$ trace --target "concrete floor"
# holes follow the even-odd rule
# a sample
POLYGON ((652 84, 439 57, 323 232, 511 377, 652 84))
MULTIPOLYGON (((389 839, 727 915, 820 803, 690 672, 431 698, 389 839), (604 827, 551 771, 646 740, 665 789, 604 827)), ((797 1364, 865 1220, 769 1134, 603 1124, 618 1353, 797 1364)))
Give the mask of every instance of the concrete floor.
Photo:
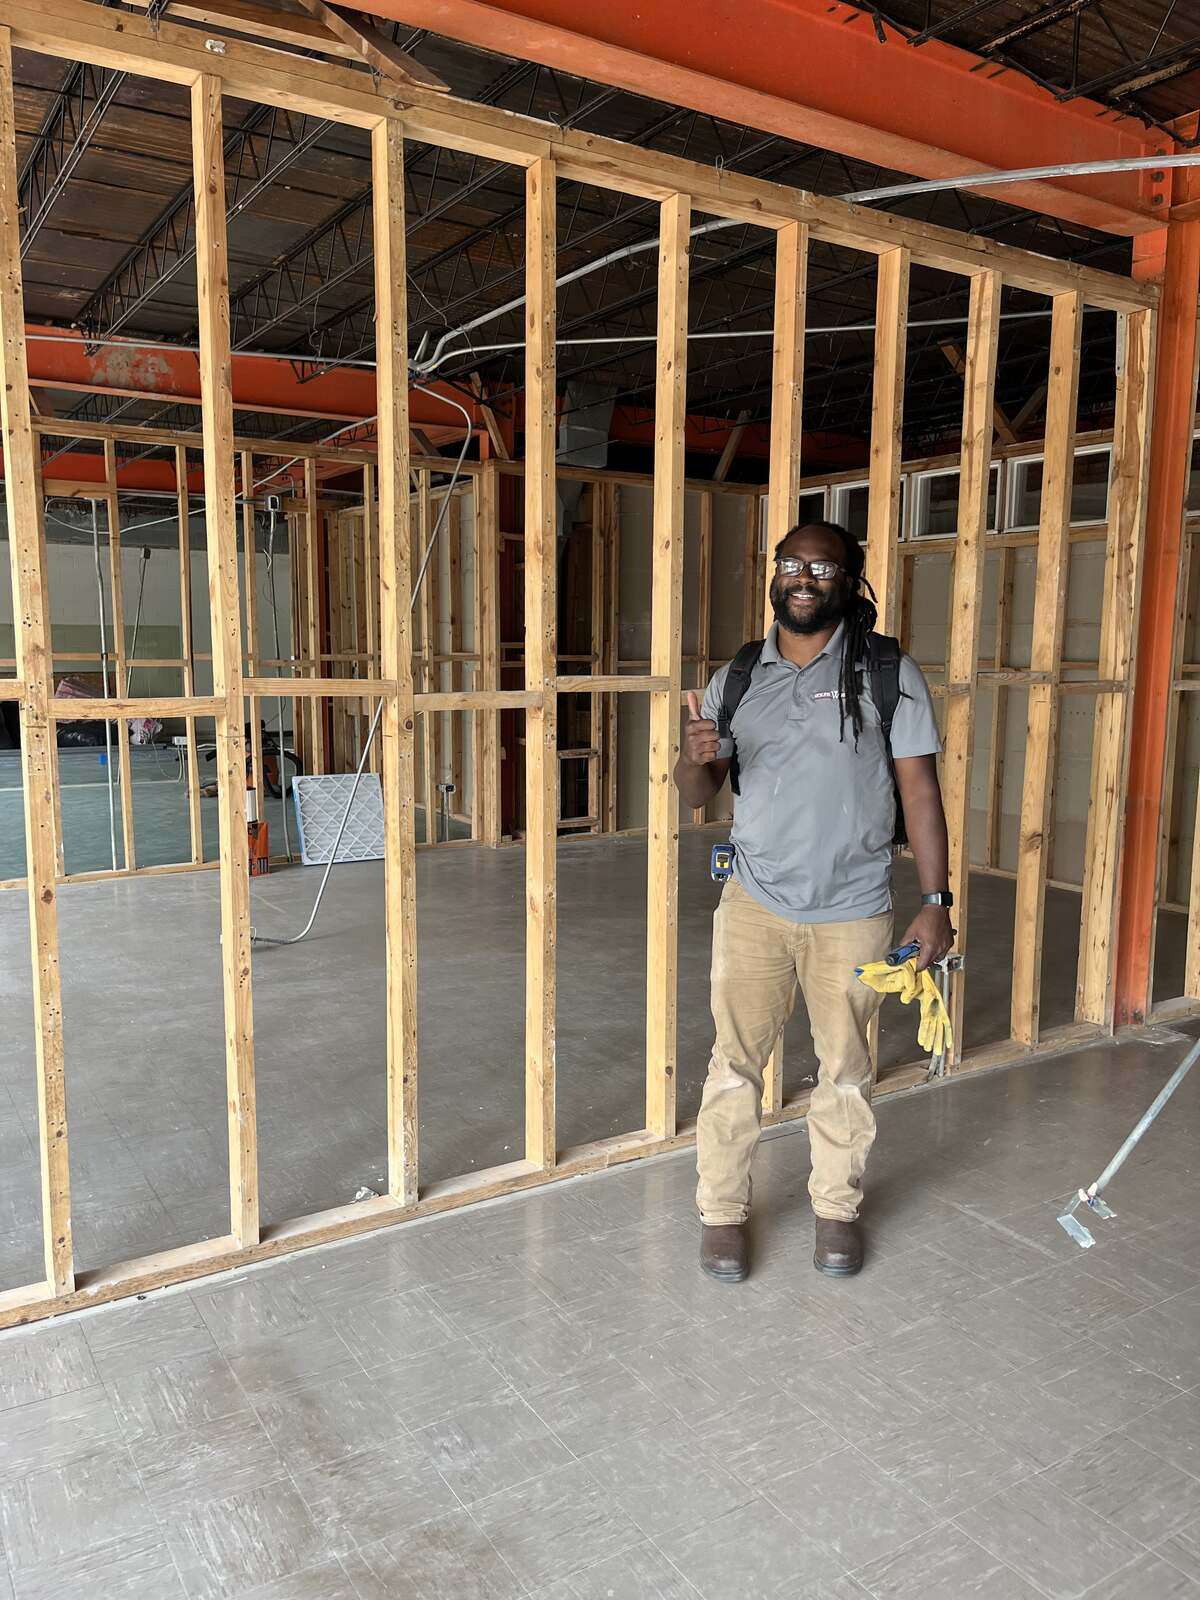
MULTIPOLYGON (((60 918, 73 1196, 78 1262, 88 1269, 228 1231, 224 1069, 216 875, 206 873, 63 887, 60 918)), ((255 951, 254 1010, 263 1217, 268 1223, 351 1201, 361 1187, 385 1187, 384 960, 381 865, 348 864, 335 872, 315 931, 301 947, 255 951)), ((425 1182, 516 1159, 523 1140, 524 908, 522 852, 466 848, 418 856, 420 1175, 425 1182)), ((564 842, 559 851, 558 1142, 565 1147, 644 1125, 645 842, 626 840, 564 842)), ((0 1060, 0 1288, 38 1279, 37 1127, 26 908, 20 892, 0 893, 0 981, 8 1046, 0 1060)), ((711 1045, 708 980, 714 886, 706 870, 712 830, 684 834, 681 851, 678 1095, 681 1118, 696 1114, 711 1045)), ((973 879, 969 1041, 979 1043, 1007 1038, 1013 887, 1007 879, 973 879)), ((1052 891, 1048 900, 1043 1016, 1047 1028, 1072 1017, 1079 899, 1052 891)), ((320 870, 293 868, 252 884, 254 926, 262 933, 293 932, 304 926, 320 870)), ((881 1063, 915 1060, 916 1016, 893 999, 883 1010, 881 1063)), ((791 1095, 816 1068, 802 1004, 787 1032, 785 1084, 791 1095)), ((911 916, 915 894, 910 868, 901 862, 898 920, 911 916)))
MULTIPOLYGON (((135 850, 139 866, 177 863, 190 859, 190 828, 186 790, 175 750, 155 747, 131 748, 135 850)), ((93 749, 64 749, 59 752, 65 861, 67 873, 111 870, 113 858, 108 803, 106 751, 93 749)), ((0 880, 24 876, 27 868, 19 752, 0 752, 0 880)), ((300 854, 299 835, 293 805, 289 799, 284 829, 284 801, 264 796, 263 805, 273 855, 284 856, 289 845, 297 860, 300 854)), ((219 854, 217 801, 201 796, 200 811, 204 859, 215 861, 219 854)), ((470 837, 470 827, 453 817, 445 824, 439 816, 435 828, 441 837, 470 837)), ((117 866, 124 866, 119 787, 115 792, 117 866)), ((415 808, 415 829, 418 842, 425 842, 424 807, 415 808)), ((201 782, 211 782, 215 771, 200 748, 201 782)))
POLYGON ((1200 1074, 1189 1079, 1109 1193, 1119 1215, 1085 1254, 1054 1224, 1061 1195, 1094 1176, 1190 1042, 1167 1030, 883 1100, 867 1188, 868 1266, 857 1280, 824 1280, 812 1271, 806 1135, 796 1124, 765 1140, 756 1169, 755 1274, 741 1287, 713 1284, 696 1270, 692 1159, 686 1152, 35 1328, 0 1336, 0 1596, 29 1600, 81 1593, 97 1600, 899 1600, 1200 1600, 1200 1222, 1194 1210, 1200 1074))

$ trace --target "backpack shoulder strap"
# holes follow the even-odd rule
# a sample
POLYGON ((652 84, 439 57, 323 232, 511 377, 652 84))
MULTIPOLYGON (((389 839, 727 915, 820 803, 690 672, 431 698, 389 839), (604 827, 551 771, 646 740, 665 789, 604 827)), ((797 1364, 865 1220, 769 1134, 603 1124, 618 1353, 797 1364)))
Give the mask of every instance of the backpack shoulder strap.
MULTIPOLYGON (((749 641, 742 645, 730 664, 726 676, 717 720, 718 734, 721 739, 732 739, 731 722, 736 711, 749 688, 753 670, 761 655, 764 639, 749 641)), ((729 773, 732 792, 736 795, 740 793, 739 766, 735 742, 729 773)))
POLYGON ((867 665, 872 699, 878 711, 895 795, 895 819, 892 848, 899 848, 907 843, 907 830, 902 801, 896 778, 891 745, 891 735, 894 716, 902 695, 899 678, 902 653, 898 639, 890 636, 873 633, 868 638, 867 665))
POLYGON ((872 698, 879 713, 882 730, 890 749, 891 728, 901 696, 899 677, 902 652, 898 640, 891 636, 873 633, 868 638, 867 668, 870 679, 872 698))

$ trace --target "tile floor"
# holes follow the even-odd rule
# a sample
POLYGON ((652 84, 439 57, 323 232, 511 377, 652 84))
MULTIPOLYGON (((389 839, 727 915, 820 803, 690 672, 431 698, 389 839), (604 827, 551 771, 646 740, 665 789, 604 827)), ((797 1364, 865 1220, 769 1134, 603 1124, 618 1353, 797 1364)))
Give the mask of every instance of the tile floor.
POLYGON ((824 1280, 812 1272, 804 1129, 783 1130, 763 1143, 756 1178, 756 1273, 743 1287, 718 1286, 699 1275, 687 1153, 266 1265, 249 1272, 0 1337, 0 1597, 29 1600, 83 1593, 91 1600, 935 1600, 1200 1600, 1200 1219, 1194 1207, 1200 1071, 1185 1086, 1110 1192, 1119 1216, 1085 1254, 1055 1226, 1056 1198, 1097 1171, 1187 1047, 1181 1033, 1165 1031, 884 1101, 869 1180, 870 1264, 855 1281, 824 1280))
MULTIPOLYGON (((64 886, 58 898, 76 1266, 91 1270, 228 1231, 226 1096, 217 878, 206 873, 64 886)), ((386 1184, 385 949, 381 863, 354 863, 334 873, 312 937, 288 949, 257 945, 252 966, 262 1219, 269 1224, 351 1202, 360 1188, 386 1184)), ((417 864, 420 1167, 423 1184, 511 1161, 524 1141, 524 859, 521 850, 420 852, 417 864)), ((560 1145, 582 1144, 637 1128, 644 1118, 646 851, 644 838, 559 842, 557 1110, 560 1145)), ((25 896, 0 893, 0 1011, 6 1026, 0 1057, 0 1291, 41 1277, 35 1045, 25 896)), ((708 873, 709 850, 721 830, 704 828, 681 836, 678 1093, 680 1117, 696 1115, 712 1043, 709 991, 712 915, 718 892, 708 873)), ((1014 886, 1008 879, 972 876, 969 1047, 1008 1037, 1014 886)), ((1046 1029, 1073 1018, 1080 897, 1048 891, 1041 1018, 1046 1029)), ((295 933, 309 917, 321 870, 299 868, 252 880, 253 924, 266 935, 295 933)), ((786 1031, 785 1092, 798 1095, 815 1068, 806 1010, 798 1004, 786 1031)), ((915 1059, 913 1011, 892 1000, 882 1014, 880 1057, 884 1069, 915 1059)), ((896 871, 900 927, 916 907, 912 864, 900 860, 896 871)))

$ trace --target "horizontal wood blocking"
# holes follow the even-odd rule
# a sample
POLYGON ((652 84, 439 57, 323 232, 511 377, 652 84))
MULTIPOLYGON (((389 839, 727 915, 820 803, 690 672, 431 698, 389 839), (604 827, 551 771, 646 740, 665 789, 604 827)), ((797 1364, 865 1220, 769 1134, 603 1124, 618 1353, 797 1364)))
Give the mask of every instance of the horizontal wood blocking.
POLYGON ((628 676, 616 675, 563 675, 555 679, 555 687, 558 693, 631 693, 658 692, 670 688, 669 679, 659 675, 628 676))
POLYGON ((181 697, 119 698, 57 698, 50 701, 50 714, 55 721, 103 721, 147 717, 213 716, 225 709, 225 698, 212 696, 179 696, 181 697))
POLYGON ((385 697, 397 693, 397 686, 394 680, 369 678, 285 677, 249 677, 242 680, 243 693, 247 696, 297 698, 304 697, 327 698, 385 697))
POLYGON ((436 691, 418 692, 412 697, 417 711, 492 710, 538 709, 543 703, 543 694, 539 691, 518 690, 504 691, 498 690, 482 691, 436 691))

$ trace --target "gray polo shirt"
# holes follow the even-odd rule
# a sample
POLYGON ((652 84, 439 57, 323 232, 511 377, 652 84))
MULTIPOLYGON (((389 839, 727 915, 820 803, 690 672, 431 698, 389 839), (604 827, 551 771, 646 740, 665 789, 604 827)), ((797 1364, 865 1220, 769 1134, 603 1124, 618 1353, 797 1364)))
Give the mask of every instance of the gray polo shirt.
MULTIPOLYGON (((890 868, 895 817, 895 797, 878 713, 871 700, 869 679, 864 672, 861 699, 864 726, 856 749, 852 725, 847 716, 844 741, 839 741, 839 685, 843 630, 840 625, 824 649, 809 665, 799 669, 779 653, 777 624, 769 631, 748 689, 731 722, 738 749, 740 793, 735 802, 732 839, 736 847, 735 875, 739 883, 769 910, 794 922, 850 921, 882 913, 891 906, 890 868)), ((901 698, 892 722, 892 754, 898 758, 937 754, 941 747, 930 694, 918 665, 904 654, 899 675, 901 698)), ((727 668, 718 671, 704 693, 703 716, 717 721, 727 668)), ((722 741, 719 757, 732 755, 733 741, 722 741)))

